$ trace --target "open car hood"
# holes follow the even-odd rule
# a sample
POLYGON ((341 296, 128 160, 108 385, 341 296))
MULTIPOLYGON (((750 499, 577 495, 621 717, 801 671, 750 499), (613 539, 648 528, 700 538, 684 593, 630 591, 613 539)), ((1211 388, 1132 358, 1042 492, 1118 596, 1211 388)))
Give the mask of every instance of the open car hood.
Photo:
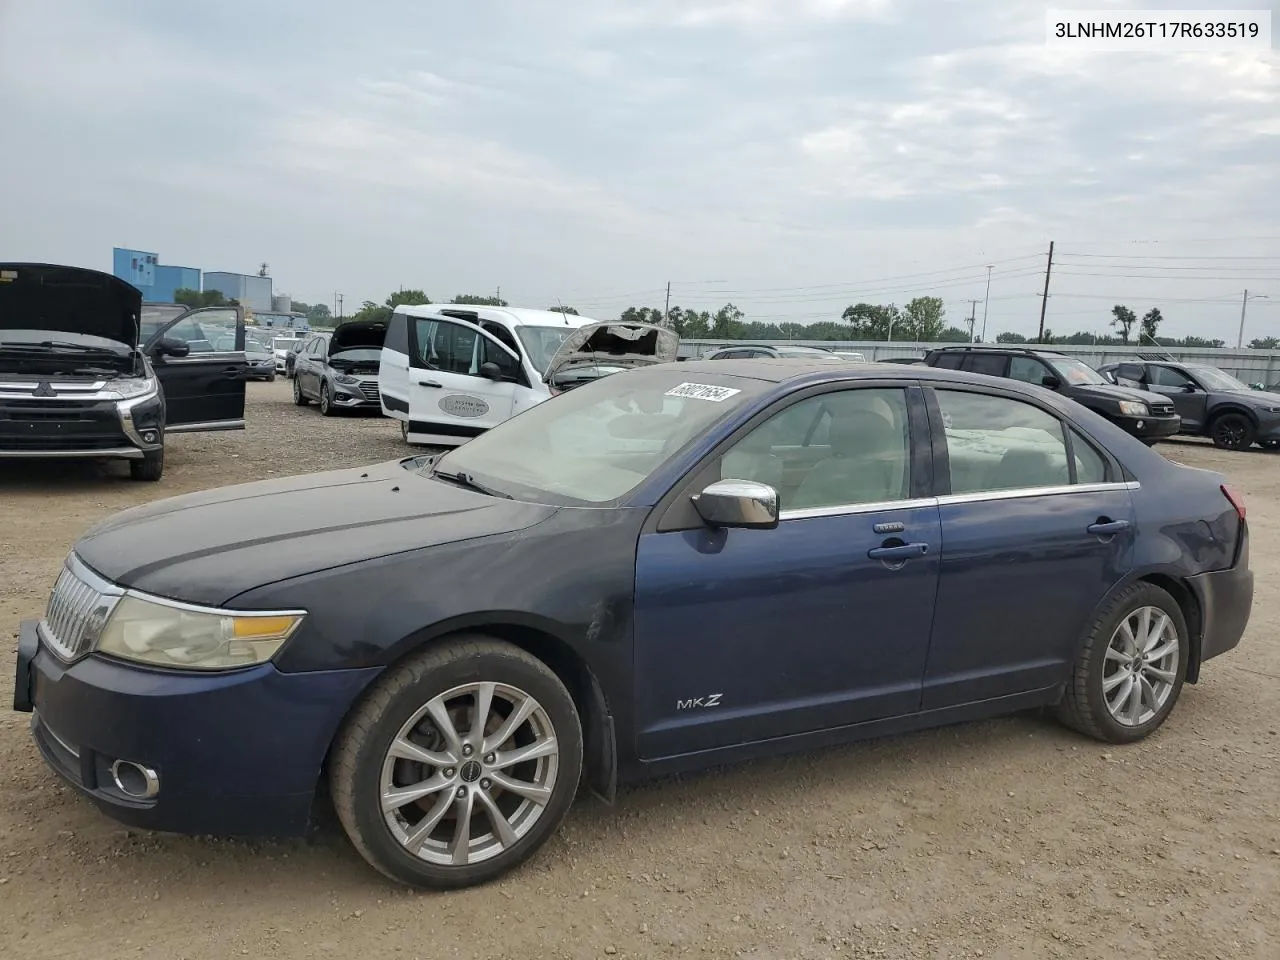
POLYGON ((376 321, 349 321, 338 325, 334 330, 329 345, 329 354, 343 350, 360 348, 379 349, 383 346, 387 328, 386 322, 376 321))
POLYGON ((610 322, 584 325, 571 333, 563 342, 548 364, 543 378, 544 382, 551 383, 555 376, 569 367, 596 363, 617 367, 636 367, 676 361, 680 338, 673 330, 650 324, 610 322))
POLYGON ((121 279, 102 272, 78 267, 50 264, 0 262, 0 330, 45 330, 79 334, 104 338, 133 347, 138 347, 142 292, 121 279))

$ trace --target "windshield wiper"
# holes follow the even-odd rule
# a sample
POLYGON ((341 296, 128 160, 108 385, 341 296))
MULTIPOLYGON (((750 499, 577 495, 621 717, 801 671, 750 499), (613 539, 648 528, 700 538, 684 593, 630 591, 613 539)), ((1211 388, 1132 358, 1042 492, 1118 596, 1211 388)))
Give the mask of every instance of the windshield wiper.
POLYGON ((512 496, 479 483, 470 475, 460 471, 452 474, 436 471, 431 475, 464 488, 471 489, 486 495, 507 499, 514 499, 512 496))

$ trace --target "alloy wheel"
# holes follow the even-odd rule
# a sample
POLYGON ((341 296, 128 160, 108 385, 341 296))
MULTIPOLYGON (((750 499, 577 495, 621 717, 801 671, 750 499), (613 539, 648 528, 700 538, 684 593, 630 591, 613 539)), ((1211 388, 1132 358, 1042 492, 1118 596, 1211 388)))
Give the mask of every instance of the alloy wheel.
POLYGON ((1214 423, 1212 429, 1212 438, 1220 447, 1236 450, 1243 449, 1249 446, 1249 423, 1241 416, 1234 414, 1228 414, 1220 417, 1214 423))
POLYGON ((464 866, 490 860, 515 846, 542 817, 551 798, 560 769, 559 743, 548 713, 531 695, 513 686, 490 682, 459 685, 428 701, 400 728, 383 757, 380 784, 380 800, 384 823, 397 842, 412 855, 435 865, 464 866))
POLYGON ((324 415, 328 415, 331 403, 329 390, 326 384, 322 384, 320 392, 320 398, 319 402, 320 412, 324 415))
POLYGON ((1122 619, 1113 633, 1105 653, 1102 686, 1103 697, 1108 711, 1115 721, 1124 726, 1137 727, 1149 722, 1164 707, 1175 687, 1178 673, 1180 641, 1177 628, 1168 614, 1156 606, 1141 606, 1122 619))

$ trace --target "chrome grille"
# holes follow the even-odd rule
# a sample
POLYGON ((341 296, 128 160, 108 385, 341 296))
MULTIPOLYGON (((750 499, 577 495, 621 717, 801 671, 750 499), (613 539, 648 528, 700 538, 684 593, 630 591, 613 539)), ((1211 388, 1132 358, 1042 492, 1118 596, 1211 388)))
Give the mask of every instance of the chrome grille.
POLYGON ((97 577, 72 555, 67 561, 56 583, 44 617, 40 624, 42 638, 57 655, 68 661, 76 659, 90 652, 105 621, 121 594, 119 589, 97 577))
POLYGON ((1174 413, 1175 408, 1173 404, 1164 404, 1157 403, 1149 405, 1152 415, 1168 415, 1174 413))
POLYGON ((378 383, 375 381, 360 381, 359 388, 366 400, 372 401, 376 401, 380 399, 378 383))

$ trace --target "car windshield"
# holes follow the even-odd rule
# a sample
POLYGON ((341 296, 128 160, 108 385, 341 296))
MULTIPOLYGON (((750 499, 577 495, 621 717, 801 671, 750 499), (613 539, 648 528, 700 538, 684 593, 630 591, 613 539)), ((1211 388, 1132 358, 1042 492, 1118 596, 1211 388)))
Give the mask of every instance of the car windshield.
POLYGON ((257 341, 246 338, 244 349, 247 355, 262 357, 270 356, 271 352, 269 348, 257 341))
POLYGON ((829 351, 818 348, 799 346, 788 346, 777 348, 777 352, 780 357, 809 357, 814 356, 831 357, 833 354, 829 351))
POLYGON ((1197 379, 1206 390, 1221 392, 1250 392, 1250 387, 1216 367, 1188 365, 1184 368, 1189 374, 1197 379))
POLYGON ((1108 381, 1094 369, 1080 360, 1067 358, 1052 358, 1047 361, 1055 372, 1065 383, 1074 385, 1095 384, 1106 384, 1108 381))
POLYGON ((464 475, 476 484, 519 499, 574 505, 596 505, 614 502, 630 493, 672 459, 685 445, 765 388, 762 381, 698 372, 692 382, 666 368, 649 368, 600 378, 539 404, 444 455, 430 469, 445 475, 464 475))
POLYGON ((535 370, 540 374, 545 373, 550 361, 568 336, 574 332, 575 328, 566 326, 521 326, 516 328, 516 333, 535 370))

